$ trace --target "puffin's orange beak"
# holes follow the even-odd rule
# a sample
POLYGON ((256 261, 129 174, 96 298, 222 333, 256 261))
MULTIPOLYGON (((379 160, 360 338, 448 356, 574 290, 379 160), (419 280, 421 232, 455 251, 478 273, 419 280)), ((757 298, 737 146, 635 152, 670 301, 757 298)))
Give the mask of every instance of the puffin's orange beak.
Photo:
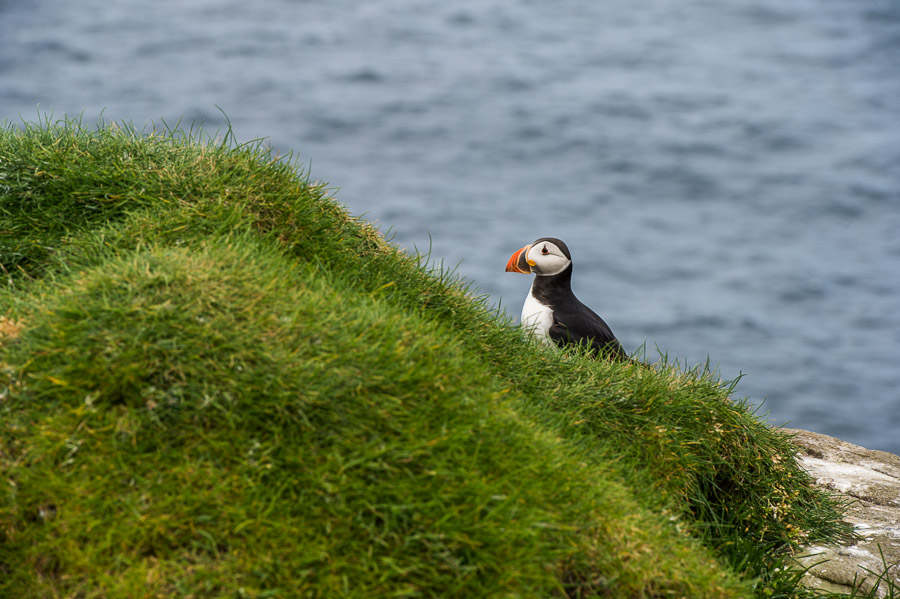
POLYGON ((513 254, 509 260, 506 267, 506 272, 515 272, 525 274, 530 274, 532 271, 529 263, 526 258, 528 250, 532 247, 530 244, 520 249, 513 254))

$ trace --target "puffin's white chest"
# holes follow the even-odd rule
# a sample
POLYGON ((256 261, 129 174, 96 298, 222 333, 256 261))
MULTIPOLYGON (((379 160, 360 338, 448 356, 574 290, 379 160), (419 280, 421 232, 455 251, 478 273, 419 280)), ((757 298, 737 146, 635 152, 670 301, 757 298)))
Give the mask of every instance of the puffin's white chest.
POLYGON ((553 323, 553 312, 550 307, 540 303, 534 296, 531 290, 530 290, 524 304, 521 316, 521 325, 545 343, 551 343, 552 341, 549 336, 549 330, 553 323))

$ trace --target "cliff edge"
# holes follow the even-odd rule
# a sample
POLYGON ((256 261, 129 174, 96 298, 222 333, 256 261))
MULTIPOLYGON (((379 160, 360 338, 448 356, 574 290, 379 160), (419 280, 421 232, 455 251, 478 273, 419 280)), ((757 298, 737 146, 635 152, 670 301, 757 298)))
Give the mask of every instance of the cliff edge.
POLYGON ((859 538, 855 543, 839 546, 811 545, 797 561, 808 570, 806 581, 809 586, 835 592, 849 592, 854 581, 862 581, 862 589, 867 592, 877 585, 876 596, 886 596, 888 587, 900 585, 900 456, 881 451, 872 450, 825 435, 796 429, 783 429, 788 433, 796 436, 795 441, 802 451, 798 457, 801 464, 815 479, 817 485, 840 496, 849 505, 844 519, 854 526, 859 538))
POLYGON ((580 352, 544 351, 452 274, 392 245, 371 225, 353 217, 319 184, 263 146, 210 140, 195 131, 142 132, 125 125, 87 129, 69 121, 0 127, 0 542, 0 596, 18 599, 213 596, 270 597, 680 597, 692 599, 808 599, 809 593, 785 562, 804 545, 836 543, 851 536, 842 512, 795 460, 797 445, 766 422, 706 365, 690 368, 663 360, 651 367, 594 359, 580 352))

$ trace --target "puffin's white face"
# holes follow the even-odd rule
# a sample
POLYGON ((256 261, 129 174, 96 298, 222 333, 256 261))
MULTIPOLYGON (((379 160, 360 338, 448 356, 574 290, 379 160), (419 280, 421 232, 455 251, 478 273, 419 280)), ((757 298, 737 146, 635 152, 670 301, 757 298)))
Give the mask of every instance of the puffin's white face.
POLYGON ((525 255, 527 263, 531 266, 532 272, 539 276, 552 276, 560 273, 568 267, 571 262, 557 245, 549 241, 540 241, 527 249, 525 255))
POLYGON ((535 274, 539 276, 552 276, 561 273, 571 264, 571 260, 567 257, 568 252, 563 242, 554 238, 542 238, 531 244, 525 246, 513 254, 507 264, 506 271, 527 274, 535 274))

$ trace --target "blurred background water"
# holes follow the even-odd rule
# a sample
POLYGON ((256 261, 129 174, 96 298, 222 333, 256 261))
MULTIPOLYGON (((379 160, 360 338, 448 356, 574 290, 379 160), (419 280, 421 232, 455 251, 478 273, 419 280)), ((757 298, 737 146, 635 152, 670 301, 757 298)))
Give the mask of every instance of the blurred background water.
POLYGON ((735 0, 600 0, 459 0, 455 2, 315 0, 124 0, 0 0, 0 119, 35 121, 42 115, 83 115, 83 122, 126 121, 143 126, 203 122, 206 130, 224 129, 223 108, 240 142, 265 136, 278 152, 293 152, 317 178, 331 183, 350 210, 391 229, 402 246, 430 251, 517 317, 531 278, 503 272, 510 253, 540 236, 562 237, 574 252, 576 294, 605 318, 629 351, 645 343, 695 365, 710 359, 727 379, 745 373, 737 389, 773 420, 900 454, 900 4, 895 0, 735 0))

